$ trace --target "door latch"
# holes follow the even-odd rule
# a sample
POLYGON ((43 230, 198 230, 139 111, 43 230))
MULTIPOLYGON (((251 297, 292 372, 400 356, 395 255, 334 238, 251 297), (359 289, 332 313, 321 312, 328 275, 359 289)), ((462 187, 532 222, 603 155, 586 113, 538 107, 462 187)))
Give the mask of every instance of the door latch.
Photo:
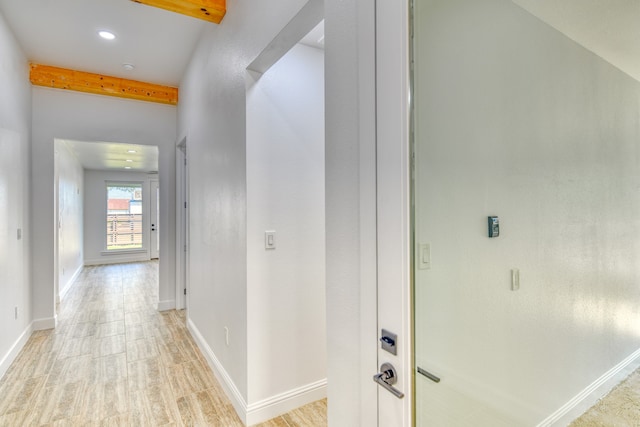
POLYGON ((381 332, 381 336, 380 340, 382 349, 394 355, 397 355, 397 348, 396 344, 397 340, 397 334, 392 333, 382 328, 381 332))

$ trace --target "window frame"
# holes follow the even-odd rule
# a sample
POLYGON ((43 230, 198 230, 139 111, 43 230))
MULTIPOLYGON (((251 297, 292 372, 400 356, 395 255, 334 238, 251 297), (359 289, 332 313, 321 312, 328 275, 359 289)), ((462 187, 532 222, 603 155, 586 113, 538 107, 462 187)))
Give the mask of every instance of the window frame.
POLYGON ((104 188, 104 201, 105 203, 103 212, 104 216, 103 224, 105 225, 103 233, 103 255, 115 254, 144 253, 148 251, 146 227, 148 213, 147 210, 148 198, 146 186, 146 181, 136 180, 106 180, 104 188), (109 188, 114 187, 129 187, 141 189, 141 242, 140 247, 110 249, 108 244, 109 240, 108 230, 109 202, 109 188))

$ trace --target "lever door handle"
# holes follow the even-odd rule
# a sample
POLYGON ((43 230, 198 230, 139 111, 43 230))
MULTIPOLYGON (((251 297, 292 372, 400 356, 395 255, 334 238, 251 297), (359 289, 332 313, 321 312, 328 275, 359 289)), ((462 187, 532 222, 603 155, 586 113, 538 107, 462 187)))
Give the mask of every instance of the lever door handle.
POLYGON ((380 368, 381 372, 373 376, 373 380, 393 394, 395 396, 400 399, 404 398, 404 393, 392 386, 397 382, 397 375, 395 370, 393 366, 389 363, 383 363, 380 368))

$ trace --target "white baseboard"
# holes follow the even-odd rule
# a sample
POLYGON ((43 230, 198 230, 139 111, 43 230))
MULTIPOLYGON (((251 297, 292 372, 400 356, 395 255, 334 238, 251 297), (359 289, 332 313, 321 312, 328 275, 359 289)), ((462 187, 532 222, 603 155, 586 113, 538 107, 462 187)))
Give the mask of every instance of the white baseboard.
POLYGON ((83 269, 83 265, 80 265, 69 280, 62 289, 61 289, 59 293, 59 297, 60 301, 64 299, 65 296, 71 288, 73 284, 82 271, 83 269))
POLYGON ((313 383, 306 385, 249 405, 247 409, 247 425, 251 425, 258 424, 278 416, 309 403, 325 398, 327 394, 326 386, 327 382, 326 378, 313 383))
POLYGON ((51 318, 47 318, 35 319, 32 322, 32 330, 36 331, 39 330, 43 330, 52 329, 56 327, 56 318, 55 316, 51 318))
POLYGON ((148 253, 140 253, 142 254, 114 255, 108 255, 103 257, 91 259, 84 259, 84 265, 87 266, 117 264, 133 262, 142 262, 150 260, 148 253))
POLYGON ((231 402, 238 415, 246 426, 247 425, 246 418, 247 404, 242 395, 231 378, 215 355, 210 347, 207 343, 204 338, 190 318, 187 318, 187 327, 207 361, 231 402))
POLYGON ((5 374, 10 366, 16 358, 19 353, 23 348, 31 335, 33 331, 33 323, 31 323, 23 332, 9 350, 3 357, 0 361, 0 378, 4 377, 5 374))
POLYGON ((157 302, 157 311, 166 311, 174 309, 176 307, 175 300, 166 300, 162 301, 157 302))
POLYGON ((585 412, 610 391, 610 390, 627 377, 640 366, 640 349, 639 349, 604 374, 569 401, 537 425, 537 427, 555 427, 566 426, 585 412))
POLYGON ((294 389, 255 403, 248 405, 232 379, 207 343, 193 322, 188 317, 187 326, 198 346, 203 353, 214 374, 221 384, 242 422, 247 426, 257 424, 275 417, 301 406, 326 397, 326 379, 294 389))

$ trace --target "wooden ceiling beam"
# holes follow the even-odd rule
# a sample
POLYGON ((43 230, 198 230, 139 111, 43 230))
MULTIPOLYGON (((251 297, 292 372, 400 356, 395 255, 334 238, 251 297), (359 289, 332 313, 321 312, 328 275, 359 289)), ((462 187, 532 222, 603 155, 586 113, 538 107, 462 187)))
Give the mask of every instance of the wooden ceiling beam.
POLYGON ((174 105, 178 103, 178 88, 97 74, 38 64, 31 64, 30 77, 31 83, 39 86, 70 90, 96 94, 174 105))
POLYGON ((218 24, 221 22, 226 12, 226 0, 131 0, 135 2, 156 7, 170 11, 201 19, 218 24))

